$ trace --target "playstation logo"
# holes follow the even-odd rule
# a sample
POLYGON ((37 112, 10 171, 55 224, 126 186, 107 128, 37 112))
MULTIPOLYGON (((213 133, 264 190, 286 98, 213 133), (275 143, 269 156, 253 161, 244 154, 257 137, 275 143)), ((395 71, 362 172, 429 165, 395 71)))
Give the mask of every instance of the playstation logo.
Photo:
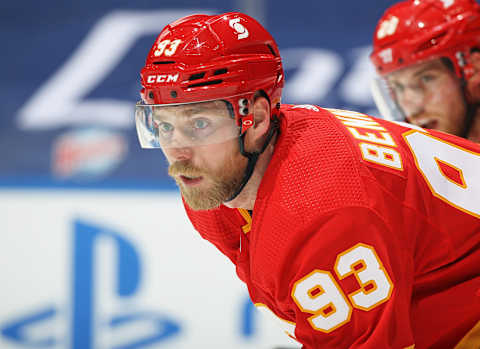
MULTIPOLYGON (((180 334, 182 329, 178 321, 154 310, 141 310, 142 306, 136 303, 135 297, 141 285, 142 274, 141 259, 134 245, 118 232, 77 219, 73 224, 73 236, 71 270, 70 305, 56 304, 52 298, 52 304, 14 318, 0 325, 1 335, 12 344, 22 348, 69 349, 133 349, 145 347, 171 340, 180 334), (61 332, 53 330, 54 326, 46 325, 60 322, 66 325, 61 332), (105 273, 112 276, 106 279, 100 276, 98 270, 106 266, 110 269, 105 273)), ((36 292, 33 284, 31 292, 36 292)))

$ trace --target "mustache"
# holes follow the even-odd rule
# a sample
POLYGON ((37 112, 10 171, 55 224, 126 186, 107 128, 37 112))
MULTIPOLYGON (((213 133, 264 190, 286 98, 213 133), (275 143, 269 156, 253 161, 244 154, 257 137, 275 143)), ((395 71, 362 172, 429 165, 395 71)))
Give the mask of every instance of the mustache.
POLYGON ((192 164, 188 161, 178 161, 171 164, 168 169, 168 174, 173 177, 174 176, 182 175, 188 177, 197 177, 202 176, 203 172, 202 170, 192 164))

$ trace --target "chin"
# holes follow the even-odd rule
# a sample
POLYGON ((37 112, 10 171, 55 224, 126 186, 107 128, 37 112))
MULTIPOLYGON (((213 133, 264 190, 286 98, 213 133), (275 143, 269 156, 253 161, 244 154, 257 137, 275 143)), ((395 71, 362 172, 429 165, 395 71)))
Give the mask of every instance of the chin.
POLYGON ((195 201, 185 200, 190 209, 191 209, 194 211, 202 211, 215 209, 219 207, 220 207, 221 203, 213 203, 199 202, 195 201))
POLYGON ((183 199, 192 210, 197 211, 214 209, 219 207, 223 202, 217 197, 208 196, 208 192, 204 191, 198 191, 194 193, 189 193, 184 190, 181 190, 183 199))
POLYGON ((464 136, 463 135, 463 131, 455 128, 441 127, 440 127, 436 130, 446 133, 450 134, 460 137, 464 136))

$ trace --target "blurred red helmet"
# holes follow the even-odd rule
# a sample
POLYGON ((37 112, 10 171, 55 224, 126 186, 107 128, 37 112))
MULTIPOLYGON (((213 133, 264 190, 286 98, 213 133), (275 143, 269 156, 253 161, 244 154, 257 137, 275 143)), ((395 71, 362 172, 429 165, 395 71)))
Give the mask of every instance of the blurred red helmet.
POLYGON ((379 74, 383 75, 418 62, 441 57, 449 58, 454 66, 455 72, 459 78, 464 77, 469 78, 472 73, 472 69, 467 63, 472 48, 480 48, 480 7, 475 0, 407 0, 390 7, 384 14, 377 25, 373 39, 373 51, 370 57, 379 74))
POLYGON ((141 71, 142 98, 146 104, 168 104, 189 103, 220 99, 229 101, 233 107, 237 123, 240 127, 242 117, 252 112, 248 110, 249 98, 260 89, 268 96, 273 110, 280 101, 284 78, 280 54, 277 45, 271 35, 254 19, 242 13, 226 13, 218 15, 193 15, 182 18, 166 26, 159 35, 149 53, 145 65, 141 71))

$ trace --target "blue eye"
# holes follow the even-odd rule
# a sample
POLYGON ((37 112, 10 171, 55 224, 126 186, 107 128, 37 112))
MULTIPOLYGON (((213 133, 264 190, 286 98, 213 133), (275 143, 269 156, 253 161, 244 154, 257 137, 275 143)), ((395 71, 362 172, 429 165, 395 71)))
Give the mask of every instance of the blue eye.
POLYGON ((434 80, 436 78, 432 75, 426 74, 428 75, 423 75, 421 78, 422 82, 429 82, 434 80))
POLYGON ((195 120, 194 121, 194 128, 199 129, 204 129, 209 126, 209 122, 207 120, 203 119, 197 119, 195 120))
POLYGON ((165 122, 161 122, 158 126, 159 130, 163 133, 168 133, 173 131, 174 127, 169 123, 165 122))

